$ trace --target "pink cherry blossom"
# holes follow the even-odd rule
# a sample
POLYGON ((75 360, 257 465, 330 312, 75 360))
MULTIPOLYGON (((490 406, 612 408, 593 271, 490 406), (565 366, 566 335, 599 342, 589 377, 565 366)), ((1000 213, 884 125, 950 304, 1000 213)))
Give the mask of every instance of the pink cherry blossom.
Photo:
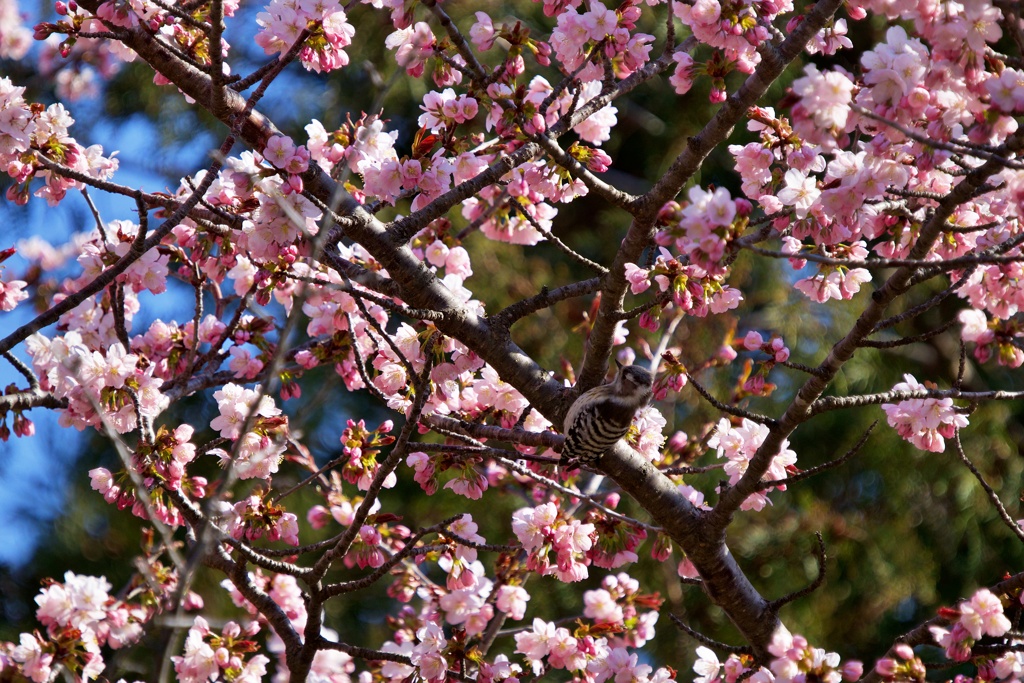
MULTIPOLYGON (((956 430, 967 426, 968 422, 966 416, 957 412, 952 400, 948 398, 937 399, 931 398, 903 400, 896 404, 885 404, 881 407, 886 413, 889 425, 895 428, 900 436, 920 449, 935 452, 943 452, 945 448, 945 438, 951 438, 956 430)), ((892 391, 922 391, 927 388, 918 382, 911 374, 904 374, 904 381, 895 385, 892 391)))

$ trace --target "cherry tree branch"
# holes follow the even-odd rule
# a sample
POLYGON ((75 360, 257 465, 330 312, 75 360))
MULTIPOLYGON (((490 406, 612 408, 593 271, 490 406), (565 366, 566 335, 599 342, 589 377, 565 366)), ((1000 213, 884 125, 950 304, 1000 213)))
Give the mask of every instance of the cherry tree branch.
POLYGON ((807 415, 811 416, 835 410, 846 409, 871 405, 885 404, 914 399, 941 399, 945 398, 960 399, 976 403, 984 401, 1014 401, 1024 399, 1024 391, 1006 391, 1002 390, 982 391, 965 391, 958 389, 923 389, 921 390, 905 390, 846 396, 841 397, 831 396, 817 399, 810 405, 807 415))

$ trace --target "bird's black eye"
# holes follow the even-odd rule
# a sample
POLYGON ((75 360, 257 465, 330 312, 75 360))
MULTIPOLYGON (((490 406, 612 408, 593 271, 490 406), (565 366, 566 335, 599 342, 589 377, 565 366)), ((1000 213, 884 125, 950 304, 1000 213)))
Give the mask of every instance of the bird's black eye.
POLYGON ((623 378, 631 384, 637 386, 645 386, 650 383, 648 376, 645 372, 639 369, 630 368, 624 372, 623 378))

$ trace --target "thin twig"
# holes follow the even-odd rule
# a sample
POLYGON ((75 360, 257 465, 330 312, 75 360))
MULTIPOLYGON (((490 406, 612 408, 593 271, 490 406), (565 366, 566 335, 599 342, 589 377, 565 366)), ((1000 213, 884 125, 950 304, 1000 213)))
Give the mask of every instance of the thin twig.
POLYGON ((770 602, 771 607, 774 611, 778 611, 783 606, 809 594, 816 590, 823 584, 826 577, 827 556, 825 546, 821 532, 814 532, 818 542, 816 556, 818 567, 818 573, 815 579, 807 586, 799 590, 790 593, 770 602))
POLYGON ((717 399, 690 374, 687 374, 689 382, 705 400, 720 411, 737 417, 749 419, 760 424, 771 426, 776 422, 772 418, 735 407, 723 403, 717 399))
POLYGON ((744 646, 732 646, 713 639, 703 634, 688 626, 681 618, 674 614, 669 613, 670 618, 675 625, 694 639, 703 644, 721 651, 727 652, 739 655, 747 654, 748 655, 754 653, 751 648, 744 646))
POLYGON ((1024 529, 1012 519, 1006 510, 994 489, 988 483, 980 472, 966 454, 962 445, 960 437, 960 430, 956 430, 953 440, 954 450, 959 458, 971 472, 981 485, 990 501, 1004 523, 1020 541, 1024 542, 1024 529))
POLYGON ((786 486, 816 475, 822 472, 841 466, 860 451, 878 423, 877 419, 872 423, 854 446, 849 449, 845 454, 838 458, 808 469, 786 478, 775 480, 761 481, 762 490, 773 487, 786 486))

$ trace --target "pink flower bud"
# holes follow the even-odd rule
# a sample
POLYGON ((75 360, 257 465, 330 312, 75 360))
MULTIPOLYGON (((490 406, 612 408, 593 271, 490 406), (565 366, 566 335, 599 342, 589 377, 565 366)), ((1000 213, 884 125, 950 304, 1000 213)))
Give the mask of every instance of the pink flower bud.
POLYGON ((900 643, 893 648, 894 652, 900 657, 905 660, 911 660, 915 657, 912 647, 904 643, 900 643))
POLYGON ((885 657, 887 658, 882 658, 877 661, 875 667, 875 672, 884 678, 891 678, 895 675, 897 668, 897 663, 893 659, 885 657))
POLYGON ((535 50, 535 57, 538 63, 543 66, 550 66, 550 56, 552 52, 552 49, 548 43, 542 42, 534 42, 535 50))
MULTIPOLYGON (((29 203, 29 192, 25 185, 10 185, 4 194, 7 198, 8 201, 17 206, 24 206, 29 203)), ((7 428, 5 424, 3 428, 7 428)))
POLYGON ((319 529, 326 525, 331 518, 330 512, 324 507, 320 505, 315 505, 307 512, 307 520, 314 529, 319 529))
POLYGON ((744 338, 743 345, 745 349, 751 351, 759 349, 764 342, 763 338, 757 331, 749 331, 744 338))
POLYGON ((641 13, 640 8, 634 5, 626 5, 621 10, 619 20, 619 24, 625 28, 632 30, 635 26, 636 21, 640 18, 641 13))
POLYGON ((35 427, 33 422, 28 418, 21 415, 16 415, 14 419, 14 431, 16 436, 23 437, 30 437, 35 435, 35 427))
POLYGON ((842 664, 841 668, 842 676, 845 681, 857 681, 862 677, 864 667, 862 662, 857 660, 851 660, 842 664))
POLYGON ((671 556, 672 548, 671 541, 663 535, 659 534, 656 539, 651 550, 651 557, 658 562, 665 562, 671 556))
POLYGON ((201 610, 204 606, 203 598, 197 593, 191 590, 186 593, 181 604, 186 611, 192 611, 201 610))
POLYGON ((34 39, 39 40, 44 40, 56 30, 57 26, 54 24, 46 22, 40 22, 33 27, 34 33, 34 39))
POLYGON ((638 322, 641 328, 646 329, 653 332, 658 330, 660 325, 659 321, 660 309, 656 307, 656 308, 645 311, 641 314, 638 322))
POLYGON ((669 377, 665 385, 672 391, 679 392, 687 385, 687 375, 684 373, 680 373, 669 377))

